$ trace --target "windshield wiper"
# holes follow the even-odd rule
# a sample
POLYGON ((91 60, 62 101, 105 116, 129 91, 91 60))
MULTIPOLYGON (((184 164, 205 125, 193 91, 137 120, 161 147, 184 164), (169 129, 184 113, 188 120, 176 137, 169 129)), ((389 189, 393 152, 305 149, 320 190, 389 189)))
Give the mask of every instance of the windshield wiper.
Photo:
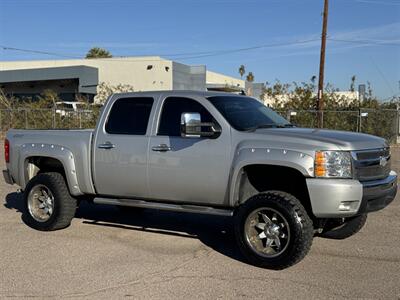
POLYGON ((249 128, 246 129, 246 131, 251 132, 253 132, 258 129, 267 128, 281 128, 296 127, 292 124, 288 123, 286 124, 282 124, 270 123, 268 124, 262 124, 249 128))
POLYGON ((290 123, 286 123, 288 124, 279 124, 275 127, 280 128, 289 128, 294 127, 296 126, 290 123))
POLYGON ((270 123, 268 124, 263 124, 257 125, 253 127, 247 128, 246 131, 251 132, 253 132, 258 129, 265 128, 276 128, 278 125, 274 123, 270 123))

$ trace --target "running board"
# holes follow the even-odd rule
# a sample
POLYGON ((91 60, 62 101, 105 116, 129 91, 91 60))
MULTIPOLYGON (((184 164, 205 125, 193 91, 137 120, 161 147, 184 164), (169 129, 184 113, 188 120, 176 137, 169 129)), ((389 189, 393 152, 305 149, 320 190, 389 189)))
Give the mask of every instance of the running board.
POLYGON ((151 202, 142 200, 128 199, 101 198, 100 198, 94 198, 93 202, 99 204, 104 204, 124 206, 137 207, 164 210, 169 211, 184 212, 206 214, 212 215, 227 216, 233 216, 233 210, 216 208, 204 206, 193 205, 181 204, 183 205, 175 204, 163 203, 155 202, 151 202))

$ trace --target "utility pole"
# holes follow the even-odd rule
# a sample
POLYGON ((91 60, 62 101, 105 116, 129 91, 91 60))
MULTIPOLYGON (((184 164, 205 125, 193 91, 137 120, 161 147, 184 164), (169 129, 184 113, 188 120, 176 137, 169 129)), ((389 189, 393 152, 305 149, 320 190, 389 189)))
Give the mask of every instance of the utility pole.
POLYGON ((321 43, 320 64, 319 75, 319 79, 317 99, 317 111, 318 109, 317 118, 317 124, 318 128, 323 128, 323 111, 324 107, 323 98, 324 78, 325 56, 326 42, 327 32, 328 14, 328 10, 329 0, 324 0, 323 24, 322 30, 321 43))

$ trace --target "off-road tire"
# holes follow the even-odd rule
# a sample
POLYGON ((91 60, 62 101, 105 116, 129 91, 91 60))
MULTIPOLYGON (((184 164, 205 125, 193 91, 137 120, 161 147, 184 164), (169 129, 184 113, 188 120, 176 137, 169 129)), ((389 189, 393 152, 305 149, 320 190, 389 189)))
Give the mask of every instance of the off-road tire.
POLYGON ((24 197, 24 204, 23 221, 29 226, 37 230, 46 231, 51 231, 61 229, 69 226, 75 214, 77 206, 77 200, 71 196, 64 178, 60 173, 52 172, 41 173, 32 178, 28 183, 25 189, 23 197, 24 197), (45 186, 50 190, 54 197, 54 207, 53 212, 50 217, 46 222, 40 222, 34 219, 30 213, 28 207, 28 195, 32 188, 39 184, 45 186))
POLYGON ((235 235, 239 248, 247 260, 255 266, 272 269, 284 269, 297 263, 303 259, 309 251, 312 244, 314 232, 313 224, 305 209, 298 199, 292 195, 281 191, 267 191, 251 197, 243 204, 239 206, 235 212, 234 219, 235 235), (253 212, 260 208, 270 208, 280 213, 286 219, 290 229, 290 237, 286 249, 282 253, 275 257, 265 257, 258 254, 249 244, 246 239, 245 230, 245 223, 248 216, 253 212))
POLYGON ((336 219, 328 220, 323 231, 319 236, 326 238, 333 239, 345 239, 359 232, 366 222, 367 218, 367 214, 363 214, 358 216, 350 218, 340 219, 336 219))

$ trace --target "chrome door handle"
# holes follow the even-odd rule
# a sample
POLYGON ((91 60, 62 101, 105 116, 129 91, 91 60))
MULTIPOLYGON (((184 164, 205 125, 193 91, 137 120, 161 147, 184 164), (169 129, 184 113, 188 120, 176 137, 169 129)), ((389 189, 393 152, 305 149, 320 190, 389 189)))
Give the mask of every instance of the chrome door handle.
POLYGON ((102 144, 99 144, 98 147, 100 149, 111 149, 115 148, 115 145, 110 142, 106 142, 102 144))
POLYGON ((165 144, 161 144, 157 146, 153 146, 152 149, 152 151, 163 152, 171 151, 172 149, 172 148, 165 144))

